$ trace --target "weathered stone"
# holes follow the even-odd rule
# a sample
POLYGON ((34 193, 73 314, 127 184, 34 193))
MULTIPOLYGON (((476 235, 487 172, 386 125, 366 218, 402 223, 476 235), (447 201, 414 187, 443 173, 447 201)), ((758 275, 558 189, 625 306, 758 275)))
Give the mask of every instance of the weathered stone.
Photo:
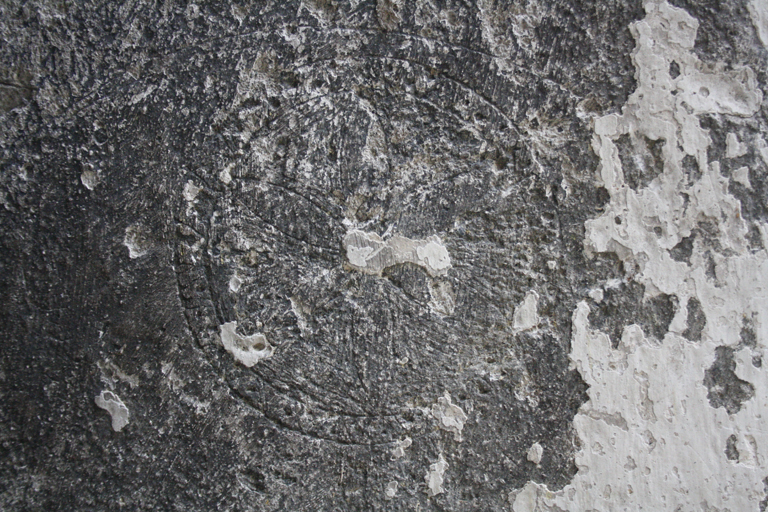
POLYGON ((2 510, 612 510, 765 509, 767 382, 762 368, 768 312, 768 117, 764 101, 768 63, 766 9, 759 0, 693 1, 479 0, 342 2, 334 0, 175 3, 35 0, 0 2, 0 314, 4 347, 0 354, 0 504, 2 510))

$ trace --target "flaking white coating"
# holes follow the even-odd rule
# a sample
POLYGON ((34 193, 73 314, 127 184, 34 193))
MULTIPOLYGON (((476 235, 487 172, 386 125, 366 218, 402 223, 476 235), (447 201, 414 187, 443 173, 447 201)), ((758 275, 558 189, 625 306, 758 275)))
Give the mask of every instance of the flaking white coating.
MULTIPOLYGON (((583 446, 576 456, 578 472, 570 484, 559 492, 550 492, 545 485, 530 482, 519 492, 510 496, 513 511, 654 510, 756 510, 765 496, 763 480, 767 473, 768 434, 760 424, 768 413, 768 381, 763 370, 752 365, 753 356, 763 356, 768 335, 768 255, 765 250, 749 252, 745 237, 747 231, 738 200, 728 193, 728 180, 719 173, 719 163, 706 160, 711 137, 699 124, 700 114, 753 116, 763 100, 751 69, 734 66, 733 71, 707 71, 692 53, 698 22, 682 10, 656 0, 645 2, 647 17, 630 28, 638 44, 633 55, 639 84, 621 114, 597 119, 593 147, 600 159, 599 177, 612 196, 604 215, 587 223, 586 249, 596 252, 615 251, 635 273, 633 278, 645 285, 647 295, 662 293, 674 294, 683 306, 691 296, 697 298, 707 319, 700 342, 690 342, 680 335, 687 323, 687 309, 680 306, 662 343, 648 340, 637 325, 626 326, 619 346, 614 350, 607 335, 590 329, 588 303, 580 302, 573 315, 572 362, 589 386, 589 398, 573 421, 583 446), (735 356, 737 376, 753 384, 756 393, 733 416, 709 404, 703 376, 714 360, 717 345, 738 345, 744 317, 754 319, 758 347, 741 349, 735 356), (646 187, 635 191, 625 184, 615 139, 625 134, 663 140, 664 171, 646 187), (704 218, 716 224, 719 244, 731 255, 715 255, 715 279, 706 276, 704 248, 695 240, 689 264, 673 260, 668 252, 704 218), (695 157, 702 177, 689 185, 681 164, 685 154, 695 157), (727 439, 736 435, 739 460, 729 461, 725 454, 727 439), (673 80, 668 72, 672 62, 679 64, 680 76, 673 80)), ((761 225, 765 245, 768 226, 761 225)), ((732 155, 740 152, 731 141, 732 155)))

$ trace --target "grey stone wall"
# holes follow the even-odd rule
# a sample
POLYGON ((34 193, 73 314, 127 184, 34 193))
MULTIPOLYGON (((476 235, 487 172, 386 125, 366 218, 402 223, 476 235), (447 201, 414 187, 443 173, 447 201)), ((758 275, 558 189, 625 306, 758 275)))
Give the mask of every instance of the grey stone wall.
POLYGON ((534 511, 635 510, 765 510, 768 477, 768 383, 762 361, 768 339, 768 90, 768 8, 763 1, 424 0, 260 2, 40 2, 0 1, 0 468, 0 507, 6 510, 491 510, 534 511))

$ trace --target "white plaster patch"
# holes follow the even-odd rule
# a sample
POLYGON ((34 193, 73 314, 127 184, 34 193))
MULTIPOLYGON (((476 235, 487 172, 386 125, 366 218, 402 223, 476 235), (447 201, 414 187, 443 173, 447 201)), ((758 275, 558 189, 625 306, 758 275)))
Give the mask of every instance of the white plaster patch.
POLYGON ((732 172, 732 176, 733 180, 743 185, 747 188, 752 189, 751 184, 749 180, 749 169, 746 167, 742 167, 732 172))
POLYGON ((220 325, 220 335, 223 346, 229 352, 240 362, 247 367, 252 367, 261 360, 273 356, 275 348, 269 342, 263 334, 256 334, 249 336, 242 336, 236 333, 237 322, 233 321, 220 325))
POLYGON ((114 393, 104 389, 99 395, 95 397, 95 402, 97 406, 105 410, 111 415, 112 427, 114 431, 119 432, 129 423, 130 415, 129 410, 118 396, 114 393))
POLYGON ((425 480, 427 484, 427 494, 431 497, 435 496, 444 492, 443 486, 444 480, 444 474, 448 467, 448 465, 441 452, 436 463, 431 464, 429 470, 425 476, 425 480))
POLYGON ((221 170, 218 176, 221 182, 226 185, 230 184, 232 180, 231 171, 234 167, 234 164, 228 164, 225 168, 221 170))
POLYGON ((230 279, 228 285, 231 292, 236 293, 240 290, 243 283, 243 281, 239 276, 235 274, 230 279))
POLYGON ((393 236, 386 240, 382 239, 379 235, 358 230, 351 230, 344 238, 343 242, 350 265, 362 272, 378 275, 386 268, 396 264, 411 263, 421 266, 433 277, 444 275, 452 267, 449 253, 438 237, 434 235, 424 240, 413 240, 397 235, 393 236))
POLYGON ((728 133, 726 137, 726 158, 730 159, 739 157, 744 155, 747 153, 748 149, 747 145, 740 143, 736 134, 732 133, 728 133))
POLYGON ((402 440, 396 441, 396 445, 392 452, 392 459, 395 460, 401 458, 405 456, 405 450, 412 445, 412 440, 410 437, 406 437, 402 440))
POLYGON ((183 191, 183 195, 185 200, 189 202, 193 202, 201 190, 201 188, 196 186, 190 179, 185 185, 183 191))
POLYGON ((539 296, 537 292, 531 289, 526 295, 522 303, 515 308, 513 320, 514 326, 514 330, 518 332, 532 329, 538 326, 540 322, 540 318, 538 315, 538 302, 539 296))
MULTIPOLYGON (((708 162, 709 133, 698 124, 701 114, 720 114, 745 117, 755 115, 763 99, 751 68, 702 64, 692 52, 698 25, 695 19, 664 1, 645 1, 646 17, 630 27, 638 45, 632 55, 639 85, 619 115, 613 114, 596 120, 593 148, 600 158, 599 178, 612 196, 603 216, 587 223, 587 251, 616 253, 632 271, 631 278, 645 285, 647 295, 663 293, 677 296, 680 305, 695 297, 706 320, 700 341, 692 342, 678 334, 686 327, 686 307, 681 307, 661 343, 650 341, 636 324, 625 327, 619 346, 615 350, 606 334, 590 329, 588 303, 580 302, 574 312, 571 360, 588 385, 588 399, 573 420, 582 446, 575 459, 579 471, 568 486, 557 492, 550 492, 545 485, 529 482, 523 490, 509 497, 515 511, 650 510, 756 510, 765 495, 763 480, 768 472, 768 463, 760 454, 768 448, 768 434, 761 422, 768 414, 768 380, 764 371, 752 365, 752 357, 765 353, 768 336, 768 252, 749 252, 740 202, 728 192, 728 180, 721 175, 719 162, 708 162), (704 380, 706 370, 712 366, 718 345, 738 345, 744 317, 755 319, 756 347, 739 351, 735 358, 737 376, 753 385, 756 393, 733 414, 710 405, 704 380), (644 188, 635 191, 626 185, 615 139, 625 135, 662 141, 663 172, 644 188), (672 259, 669 252, 704 219, 714 225, 721 251, 711 254, 716 275, 706 275, 708 249, 695 239, 689 264, 672 259), (691 184, 681 165, 686 154, 695 157, 700 176, 691 184), (728 461, 725 452, 730 435, 736 435, 739 461, 728 461), (668 71, 674 61, 681 73, 674 80, 668 71)), ((730 154, 738 155, 744 148, 732 137, 730 154)))
POLYGON ((89 190, 94 190, 101 180, 98 171, 94 169, 90 166, 87 166, 82 172, 80 178, 82 184, 89 190))
POLYGON ((527 460, 534 463, 538 465, 541 461, 543 456, 543 447, 536 441, 529 449, 527 453, 527 460))
POLYGON ((398 488, 398 481, 392 481, 387 484, 385 491, 385 499, 390 500, 396 497, 398 488))
POLYGON ((750 0, 747 6, 753 24, 757 32, 759 38, 763 45, 768 49, 768 3, 764 0, 750 0))
POLYGON ((462 409, 456 405, 452 404, 450 394, 446 391, 444 396, 437 399, 437 404, 433 404, 431 410, 432 416, 438 421, 438 425, 443 429, 454 433, 454 437, 457 442, 462 442, 461 433, 468 418, 462 409))

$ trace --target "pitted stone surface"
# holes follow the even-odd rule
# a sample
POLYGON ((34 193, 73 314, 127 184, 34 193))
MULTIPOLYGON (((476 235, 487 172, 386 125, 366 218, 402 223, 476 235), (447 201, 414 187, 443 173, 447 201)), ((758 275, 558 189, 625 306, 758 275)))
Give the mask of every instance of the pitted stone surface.
POLYGON ((765 10, 758 0, 707 2, 536 0, 175 2, 37 1, 0 4, 0 306, 4 347, 0 357, 0 502, 2 510, 549 510, 680 509, 758 510, 765 501, 765 438, 756 419, 767 415, 764 369, 768 219, 765 10))

